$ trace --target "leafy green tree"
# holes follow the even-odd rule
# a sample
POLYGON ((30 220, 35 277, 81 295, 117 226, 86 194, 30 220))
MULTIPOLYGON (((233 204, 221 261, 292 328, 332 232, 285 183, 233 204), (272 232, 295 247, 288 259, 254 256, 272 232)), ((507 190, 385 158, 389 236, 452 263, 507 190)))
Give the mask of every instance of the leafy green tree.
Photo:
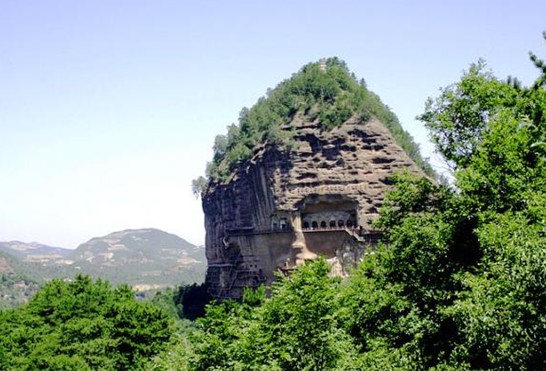
POLYGON ((485 61, 480 61, 476 64, 472 64, 459 82, 443 89, 441 95, 435 99, 429 99, 426 103, 425 112, 419 117, 430 131, 432 140, 436 145, 437 150, 441 153, 452 167, 456 168, 467 165, 481 139, 483 133, 487 128, 490 121, 500 110, 517 106, 520 97, 518 91, 508 84, 496 78, 489 72, 485 72, 485 61))
POLYGON ((326 370, 342 369, 346 370, 357 369, 353 361, 356 356, 350 337, 339 327, 334 315, 340 302, 336 298, 341 279, 329 277, 330 268, 324 259, 304 266, 289 277, 281 279, 272 286, 270 299, 265 297, 265 291, 263 287, 256 292, 246 291, 242 303, 230 301, 208 306, 206 316, 198 321, 202 329, 194 335, 194 357, 190 363, 190 370, 326 370))
POLYGON ((388 242, 379 246, 374 253, 366 257, 361 267, 353 273, 343 291, 340 318, 361 349, 361 361, 369 368, 395 368, 414 369, 434 367, 449 350, 449 344, 456 335, 450 318, 442 310, 453 302, 452 294, 460 287, 456 276, 476 264, 479 255, 472 233, 473 221, 457 215, 453 208, 456 204, 455 197, 447 187, 434 185, 428 180, 405 174, 397 178, 396 189, 389 197, 377 226, 384 228, 388 242))
MULTIPOLYGON (((529 53, 531 60, 537 68, 541 71, 541 75, 540 76, 535 82, 533 86, 533 89, 537 90, 540 88, 544 88, 546 85, 546 63, 535 54, 532 52, 529 53)), ((543 37, 546 42, 546 31, 543 32, 543 37)))
POLYGON ((454 306, 447 311, 459 326, 463 339, 455 348, 454 356, 458 361, 462 359, 473 367, 500 369, 544 369, 544 340, 546 336, 546 317, 541 309, 546 301, 544 258, 546 253, 545 222, 546 149, 542 145, 546 130, 546 93, 543 87, 536 88, 536 83, 532 88, 520 90, 522 102, 516 110, 503 110, 490 120, 490 125, 468 166, 459 172, 458 183, 465 208, 479 215, 480 223, 476 229, 483 255, 477 270, 464 275, 461 280, 465 287, 459 294, 454 306))
POLYGON ((16 310, 1 312, 0 321, 0 347, 6 369, 109 369, 113 370, 130 369, 137 369, 142 366, 153 356, 165 348, 171 337, 172 329, 167 315, 162 310, 150 303, 137 302, 133 292, 128 286, 121 286, 114 289, 105 281, 98 280, 94 283, 90 277, 79 275, 71 282, 54 280, 45 285, 27 305, 16 310))
POLYGON ((219 161, 225 154, 227 149, 228 141, 227 137, 224 135, 217 135, 215 138, 213 149, 214 155, 214 159, 215 161, 219 161))
POLYGON ((176 292, 174 298, 174 302, 180 307, 179 316, 192 321, 205 315, 205 307, 212 301, 212 297, 208 292, 208 285, 204 282, 203 284, 181 285, 176 292))
POLYGON ((340 329, 334 315, 340 303, 336 296, 341 279, 329 277, 330 267, 325 260, 321 259, 311 264, 307 264, 289 277, 277 281, 272 288, 271 298, 264 301, 263 305, 256 309, 254 319, 248 330, 243 347, 248 355, 247 363, 251 361, 261 365, 267 365, 270 369, 293 370, 333 370, 343 365, 347 367, 352 356, 353 346, 349 337, 344 331, 340 329))
POLYGON ((377 226, 385 230, 386 243, 366 259, 346 285, 341 315, 347 328, 361 347, 360 361, 368 367, 415 369, 544 369, 545 318, 542 309, 546 299, 544 259, 546 253, 545 228, 546 151, 543 145, 546 129, 546 101, 544 88, 526 88, 498 80, 480 64, 472 66, 459 82, 443 90, 439 99, 430 102, 423 117, 439 150, 454 166, 455 187, 437 186, 423 179, 401 176, 397 179, 396 190, 389 195, 377 226))
POLYGON ((193 180, 192 181, 192 193, 197 197, 199 197, 206 189, 208 181, 202 176, 201 176, 193 180))
MULTIPOLYGON (((546 300, 546 271, 544 264, 546 257, 546 239, 541 228, 520 213, 506 213, 481 226, 478 232, 485 256, 477 273, 467 273, 461 278, 465 288, 458 295, 458 300, 446 311, 454 320, 461 335, 461 341, 454 343, 453 358, 459 363, 465 362, 474 368, 503 369, 542 369, 544 365, 546 342, 546 315, 543 310, 546 300)), ((543 211, 546 204, 541 200, 543 211)))
POLYGON ((206 315, 197 322, 201 330, 197 332, 192 337, 194 357, 190 361, 190 370, 240 370, 244 369, 240 359, 240 340, 244 337, 250 315, 250 308, 243 304, 239 304, 234 301, 229 300, 216 305, 208 305, 206 315))
POLYGON ((185 334, 176 334, 173 342, 169 344, 167 348, 153 358, 150 362, 146 364, 145 369, 153 371, 186 371, 190 369, 190 359, 194 358, 192 344, 189 339, 185 334))

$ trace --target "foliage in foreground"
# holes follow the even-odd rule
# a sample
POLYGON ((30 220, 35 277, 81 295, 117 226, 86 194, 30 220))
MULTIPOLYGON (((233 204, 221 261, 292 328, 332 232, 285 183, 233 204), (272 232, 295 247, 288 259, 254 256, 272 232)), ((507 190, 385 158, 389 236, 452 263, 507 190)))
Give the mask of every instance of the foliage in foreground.
POLYGON ((113 289, 107 282, 99 280, 93 282, 89 276, 77 276, 74 281, 69 283, 61 280, 54 280, 45 285, 27 305, 15 310, 0 311, 0 370, 31 370, 40 369, 63 370, 86 370, 95 369, 112 370, 141 369, 149 359, 167 346, 173 332, 168 316, 159 308, 150 303, 137 302, 133 291, 127 285, 113 289))

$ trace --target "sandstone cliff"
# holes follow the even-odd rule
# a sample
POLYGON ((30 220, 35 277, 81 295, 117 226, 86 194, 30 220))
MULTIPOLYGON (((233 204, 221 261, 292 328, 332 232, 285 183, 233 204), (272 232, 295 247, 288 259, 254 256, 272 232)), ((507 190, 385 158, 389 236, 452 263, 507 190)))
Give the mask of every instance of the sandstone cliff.
MULTIPOLYGON (((243 112, 239 126, 230 127, 231 139, 221 138, 215 144, 214 170, 201 193, 206 227, 207 282, 215 298, 239 298, 244 288, 273 282, 276 272, 288 272, 307 260, 322 256, 332 262, 332 274, 345 275, 362 257, 368 247, 375 242, 378 235, 370 225, 377 216, 394 172, 403 169, 423 173, 399 143, 417 148, 389 110, 380 101, 378 97, 359 84, 343 63, 334 58, 304 67, 302 71, 280 85, 251 109, 243 112), (393 134, 379 118, 386 120, 396 129, 393 134)), ((422 165, 422 160, 414 155, 414 159, 422 165)))
POLYGON ((206 251, 208 263, 207 281, 214 297, 240 297, 243 287, 256 286, 263 282, 270 283, 274 278, 273 271, 292 269, 303 261, 320 255, 333 260, 339 273, 346 274, 346 266, 358 261, 373 234, 371 223, 377 216, 393 172, 405 168, 418 172, 415 165, 395 142, 387 129, 375 120, 364 122, 353 118, 331 131, 321 131, 317 123, 303 123, 299 125, 293 150, 282 150, 278 146, 265 144, 256 149, 253 158, 237 171, 227 183, 212 183, 203 198, 206 232, 206 251))

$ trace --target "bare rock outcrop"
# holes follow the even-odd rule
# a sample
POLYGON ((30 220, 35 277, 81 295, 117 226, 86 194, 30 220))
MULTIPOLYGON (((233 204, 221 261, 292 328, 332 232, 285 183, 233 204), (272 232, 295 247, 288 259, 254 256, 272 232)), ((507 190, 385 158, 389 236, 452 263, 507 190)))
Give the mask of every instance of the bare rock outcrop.
POLYGON ((289 271, 306 261, 322 255, 331 261, 333 274, 345 275, 349 266, 354 266, 377 237, 370 224, 377 216, 394 172, 403 169, 421 173, 383 125, 375 119, 364 122, 356 118, 351 118, 341 126, 330 131, 323 131, 317 122, 306 122, 299 117, 299 122, 293 122, 286 126, 295 128, 291 148, 287 149, 265 143, 254 149, 253 157, 237 169, 228 180, 211 182, 202 199, 205 219, 208 268, 206 280, 214 298, 239 298, 244 288, 272 282, 275 278, 275 271, 289 271))

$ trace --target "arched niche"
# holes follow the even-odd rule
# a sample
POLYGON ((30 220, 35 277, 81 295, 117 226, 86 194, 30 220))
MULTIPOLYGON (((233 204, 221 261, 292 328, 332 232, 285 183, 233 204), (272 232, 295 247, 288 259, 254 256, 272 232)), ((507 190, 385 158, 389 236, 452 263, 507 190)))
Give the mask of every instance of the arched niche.
POLYGON ((306 225, 314 229, 316 228, 335 229, 344 228, 348 226, 354 227, 358 225, 357 217, 358 203, 353 199, 347 196, 338 194, 319 195, 315 194, 306 197, 296 204, 301 215, 303 228, 307 230, 306 225))

